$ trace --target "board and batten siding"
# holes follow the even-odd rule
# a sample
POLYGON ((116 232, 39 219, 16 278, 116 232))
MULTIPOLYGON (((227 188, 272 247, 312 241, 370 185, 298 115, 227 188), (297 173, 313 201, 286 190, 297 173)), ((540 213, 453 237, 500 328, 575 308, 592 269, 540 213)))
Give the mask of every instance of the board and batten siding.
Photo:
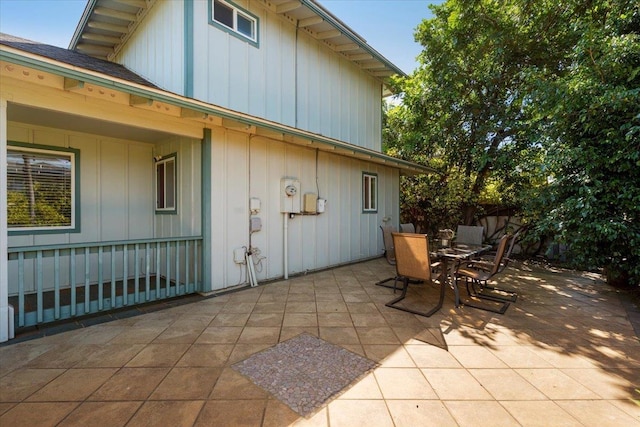
POLYGON ((282 17, 275 14, 256 2, 238 1, 234 2, 259 18, 259 43, 257 47, 209 23, 207 1, 194 2, 194 97, 211 103, 378 151, 381 149, 382 84, 352 63, 282 17))
POLYGON ((184 6, 182 1, 158 1, 153 5, 148 14, 115 58, 115 62, 122 64, 161 88, 174 93, 184 94, 185 69, 184 28, 184 6))
POLYGON ((283 192, 280 178, 293 177, 300 181, 302 194, 315 193, 328 200, 326 212, 318 215, 297 215, 288 221, 288 273, 291 275, 379 256, 384 252, 380 227, 384 217, 398 218, 399 212, 398 190, 400 173, 395 169, 316 150, 222 128, 212 130, 212 185, 210 194, 212 201, 211 225, 212 229, 212 247, 211 262, 213 288, 218 289, 243 283, 245 279, 244 266, 234 263, 234 249, 251 246, 258 248, 263 259, 257 270, 258 281, 284 276, 284 215, 280 211, 280 203, 283 192), (362 213, 362 172, 372 172, 378 175, 379 187, 378 192, 379 208, 377 213, 362 213), (262 230, 249 235, 249 200, 253 196, 261 201, 260 217, 262 221, 262 230))
MULTIPOLYGON (((151 143, 120 139, 91 134, 31 125, 9 121, 7 132, 8 141, 54 147, 69 147, 79 150, 80 180, 80 233, 57 233, 14 235, 8 236, 8 247, 12 247, 142 239, 158 237, 194 236, 200 234, 200 140, 172 136, 169 140, 151 143), (153 155, 178 153, 178 213, 174 215, 155 215, 153 155)), ((9 269, 10 294, 15 292, 17 270, 9 269)), ((25 283, 34 284, 35 265, 25 270, 25 283)), ((52 270, 51 259, 46 259, 45 264, 45 274, 49 274, 52 270)), ((97 265, 91 265, 92 281, 96 278, 97 265)), ((83 265, 77 265, 77 277, 83 277, 83 265)), ((63 286, 69 281, 64 271, 61 280, 63 286)), ((117 271, 121 271, 121 260, 117 260, 117 271)), ((54 285, 49 281, 45 281, 46 289, 54 285)), ((63 262, 68 262, 68 257, 63 257, 63 262)))

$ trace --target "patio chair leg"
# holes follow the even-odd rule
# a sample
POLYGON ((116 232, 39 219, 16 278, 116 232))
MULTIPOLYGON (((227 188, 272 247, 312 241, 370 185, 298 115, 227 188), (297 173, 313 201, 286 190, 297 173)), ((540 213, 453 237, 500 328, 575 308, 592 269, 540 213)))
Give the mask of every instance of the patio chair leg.
POLYGON ((395 305, 406 297, 407 289, 409 285, 409 278, 403 278, 404 286, 402 290, 402 294, 400 296, 385 304, 385 306, 397 309, 414 314, 419 315, 426 317, 430 317, 442 308, 444 300, 446 284, 444 283, 440 283, 440 293, 438 303, 432 308, 428 311, 425 312, 411 309, 406 307, 400 306, 395 305))
POLYGON ((483 299, 502 304, 499 307, 495 308, 491 306, 479 304, 469 300, 461 302, 463 305, 499 314, 504 314, 508 308, 511 301, 507 301, 503 299, 487 296, 482 294, 482 291, 478 292, 476 289, 475 284, 477 283, 480 288, 483 288, 478 281, 471 279, 471 289, 469 286, 469 280, 465 276, 466 285, 469 296, 472 297, 483 299))
POLYGON ((399 280, 401 280, 399 276, 395 276, 397 277, 389 278, 385 279, 381 281, 375 283, 375 285, 384 287, 389 288, 394 290, 394 295, 397 289, 399 289, 396 285, 399 280), (390 281, 392 280, 394 281, 393 286, 385 284, 385 283, 390 281))
POLYGON ((480 298, 497 301, 516 302, 517 298, 517 293, 512 291, 506 290, 499 288, 486 285, 486 282, 483 286, 479 281, 478 284, 481 291, 476 291, 476 296, 480 298), (509 295, 492 294, 495 292, 499 292, 504 293, 509 295), (484 290, 487 290, 492 293, 488 293, 484 290))

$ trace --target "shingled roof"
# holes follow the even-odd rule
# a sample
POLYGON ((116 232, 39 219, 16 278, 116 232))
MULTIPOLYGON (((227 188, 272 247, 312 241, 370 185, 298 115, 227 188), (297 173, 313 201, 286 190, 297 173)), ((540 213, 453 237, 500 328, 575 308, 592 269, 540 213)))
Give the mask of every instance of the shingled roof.
POLYGON ((153 88, 158 88, 155 85, 119 64, 92 57, 88 55, 66 49, 33 41, 3 33, 0 33, 0 44, 5 45, 26 52, 41 56, 71 65, 107 75, 113 77, 153 88))

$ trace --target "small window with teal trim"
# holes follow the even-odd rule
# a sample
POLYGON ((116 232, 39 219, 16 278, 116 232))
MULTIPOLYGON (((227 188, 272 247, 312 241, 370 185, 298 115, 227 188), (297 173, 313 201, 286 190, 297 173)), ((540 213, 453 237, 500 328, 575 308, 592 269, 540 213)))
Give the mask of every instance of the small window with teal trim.
POLYGON ((368 213, 374 213, 378 211, 377 195, 378 189, 378 178, 376 174, 364 172, 363 175, 363 188, 362 192, 363 196, 363 212, 368 213))
POLYGON ((156 213, 177 213, 177 170, 176 153, 168 156, 162 157, 157 160, 155 165, 156 183, 156 213))
POLYGON ((228 0, 210 0, 211 10, 211 18, 210 22, 214 25, 240 38, 248 41, 257 46, 258 40, 258 18, 254 15, 236 5, 232 2, 228 0))
POLYGON ((79 150, 73 149, 30 144, 9 142, 7 148, 7 221, 9 234, 31 234, 79 232, 79 150))

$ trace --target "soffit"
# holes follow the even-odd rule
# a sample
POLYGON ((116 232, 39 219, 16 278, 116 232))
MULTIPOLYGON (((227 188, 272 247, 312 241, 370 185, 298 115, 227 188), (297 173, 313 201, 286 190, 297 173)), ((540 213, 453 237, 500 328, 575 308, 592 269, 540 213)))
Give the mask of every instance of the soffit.
POLYGON ((301 30, 305 31, 313 37, 358 66, 374 77, 384 82, 393 74, 404 75, 402 71, 373 48, 367 44, 366 40, 352 30, 338 18, 332 14, 314 0, 269 0, 265 2, 272 11, 286 17, 297 25, 301 30))
POLYGON ((78 51, 97 58, 111 60, 120 50, 157 0, 89 0, 83 13, 70 43, 69 49, 78 51))

